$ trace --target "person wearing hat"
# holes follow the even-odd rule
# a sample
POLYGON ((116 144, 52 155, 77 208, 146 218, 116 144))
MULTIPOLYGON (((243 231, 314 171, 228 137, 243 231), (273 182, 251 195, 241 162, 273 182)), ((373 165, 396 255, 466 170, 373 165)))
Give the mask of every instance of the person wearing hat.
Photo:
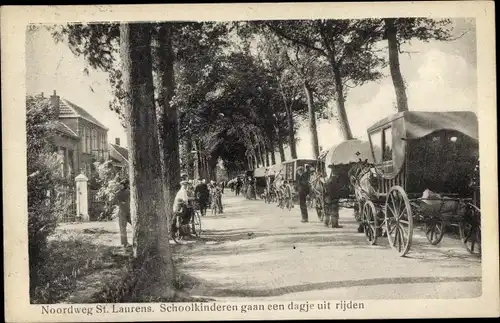
MULTIPOLYGON (((188 207, 189 200, 188 189, 189 182, 186 180, 182 180, 180 183, 180 188, 177 193, 174 200, 173 206, 173 210, 174 214, 181 214, 181 220, 182 218, 181 225, 183 227, 189 223, 191 219, 191 211, 188 207)), ((176 224, 173 220, 171 229, 173 233, 176 229, 176 224)), ((184 235, 189 235, 189 232, 184 232, 183 231, 184 235)))
POLYGON ((119 190, 116 195, 117 209, 121 243, 124 248, 129 247, 127 235, 127 223, 131 225, 130 202, 130 197, 129 180, 125 179, 119 182, 119 190))
POLYGON ((206 179, 202 179, 195 189, 195 195, 199 205, 200 209, 201 215, 204 216, 206 215, 206 211, 210 197, 210 192, 205 180, 206 179))
POLYGON ((296 190, 298 193, 300 210, 301 210, 302 223, 308 223, 307 197, 310 189, 309 186, 309 172, 302 166, 298 166, 296 172, 296 190))

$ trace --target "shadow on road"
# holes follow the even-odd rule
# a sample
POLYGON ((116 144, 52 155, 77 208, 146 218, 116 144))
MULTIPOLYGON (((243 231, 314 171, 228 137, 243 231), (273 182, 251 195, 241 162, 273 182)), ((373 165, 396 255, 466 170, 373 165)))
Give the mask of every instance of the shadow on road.
POLYGON ((275 297, 293 293, 327 290, 337 288, 360 287, 399 284, 445 283, 462 282, 481 282, 481 278, 473 276, 463 277, 408 277, 380 278, 353 280, 335 281, 316 283, 312 283, 274 288, 262 290, 263 289, 239 289, 230 284, 223 284, 217 285, 210 282, 204 281, 191 276, 186 276, 183 287, 187 290, 194 294, 199 294, 208 297, 275 297))

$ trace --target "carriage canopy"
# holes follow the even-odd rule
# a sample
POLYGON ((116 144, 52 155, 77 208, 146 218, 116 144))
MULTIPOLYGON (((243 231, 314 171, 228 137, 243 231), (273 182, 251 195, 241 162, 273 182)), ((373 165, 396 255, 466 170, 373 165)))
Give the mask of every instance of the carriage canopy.
POLYGON ((368 129, 368 133, 374 162, 382 172, 385 178, 395 178, 400 173, 408 158, 410 164, 428 164, 429 161, 421 160, 429 157, 431 148, 443 151, 439 158, 435 153, 436 163, 451 163, 450 156, 443 156, 448 145, 443 142, 459 140, 454 145, 456 151, 464 142, 478 142, 478 124, 476 115, 472 112, 464 111, 438 112, 404 111, 390 116, 379 121, 368 129), (438 134, 448 132, 445 136, 438 134), (464 140, 458 139, 464 136, 464 140), (418 147, 420 152, 416 153, 418 147))
POLYGON ((295 173, 298 167, 303 166, 307 164, 316 167, 319 162, 318 160, 312 159, 291 159, 293 160, 288 160, 281 163, 282 174, 284 175, 284 179, 286 180, 295 181, 295 173))
POLYGON ((406 111, 395 114, 383 119, 376 123, 367 130, 369 134, 381 128, 384 128, 399 119, 401 119, 403 125, 401 133, 401 139, 416 139, 421 138, 437 130, 454 130, 464 134, 478 141, 478 123, 475 113, 468 111, 435 112, 417 111, 406 111))
POLYGON ((326 154, 325 159, 325 165, 343 165, 351 163, 357 162, 361 159, 363 161, 367 160, 369 163, 373 163, 373 159, 371 149, 369 142, 356 139, 346 140, 341 143, 330 148, 326 154))
POLYGON ((266 173, 266 169, 270 168, 268 167, 259 167, 254 170, 254 177, 265 177, 266 173))

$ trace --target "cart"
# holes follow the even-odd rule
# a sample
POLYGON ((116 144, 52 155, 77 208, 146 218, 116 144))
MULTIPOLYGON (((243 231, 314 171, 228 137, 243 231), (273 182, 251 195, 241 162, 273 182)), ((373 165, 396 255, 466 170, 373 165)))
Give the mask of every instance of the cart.
MULTIPOLYGON (((333 146, 320 156, 321 164, 333 169, 340 176, 350 177, 351 172, 354 168, 372 163, 372 156, 369 142, 356 139, 343 141, 339 144, 333 146)), ((324 168, 311 178, 311 195, 314 200, 314 204, 319 220, 323 221, 324 217, 325 203, 325 185, 329 172, 324 168)), ((356 189, 356 186, 353 180, 350 180, 350 188, 349 193, 344 196, 338 203, 344 208, 351 208, 355 210, 354 214, 357 221, 361 223, 361 216, 359 215, 363 198, 356 189)))
POLYGON ((293 209, 294 202, 297 198, 297 193, 295 189, 296 178, 296 174, 297 168, 302 166, 309 165, 316 169, 322 167, 318 165, 319 160, 311 159, 293 159, 281 163, 281 169, 282 179, 283 183, 280 185, 281 193, 282 191, 280 204, 290 210, 292 207, 293 209))
POLYGON ((273 200, 273 193, 271 189, 273 180, 274 180, 274 176, 272 170, 273 166, 265 166, 263 167, 259 167, 254 170, 254 174, 256 190, 257 195, 261 197, 266 203, 271 203, 273 200))
POLYGON ((481 256, 481 222, 479 198, 479 167, 478 125, 476 115, 471 112, 407 112, 398 113, 381 120, 368 129, 371 150, 375 165, 369 172, 365 172, 363 176, 375 185, 372 193, 358 186, 363 202, 362 220, 366 237, 370 244, 376 244, 378 237, 387 236, 390 246, 401 256, 405 256, 411 248, 414 226, 422 225, 427 238, 432 245, 438 244, 443 237, 446 225, 458 227, 461 240, 470 254, 481 256))

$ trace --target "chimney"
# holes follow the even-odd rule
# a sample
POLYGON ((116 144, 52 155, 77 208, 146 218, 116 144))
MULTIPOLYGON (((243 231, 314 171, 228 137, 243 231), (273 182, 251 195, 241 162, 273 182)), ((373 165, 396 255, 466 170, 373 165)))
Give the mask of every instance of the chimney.
POLYGON ((120 146, 120 138, 115 138, 115 144, 118 146, 120 146))
POLYGON ((60 102, 60 98, 57 94, 56 96, 56 91, 54 90, 53 94, 50 98, 51 105, 56 109, 57 109, 58 113, 59 113, 60 102))

